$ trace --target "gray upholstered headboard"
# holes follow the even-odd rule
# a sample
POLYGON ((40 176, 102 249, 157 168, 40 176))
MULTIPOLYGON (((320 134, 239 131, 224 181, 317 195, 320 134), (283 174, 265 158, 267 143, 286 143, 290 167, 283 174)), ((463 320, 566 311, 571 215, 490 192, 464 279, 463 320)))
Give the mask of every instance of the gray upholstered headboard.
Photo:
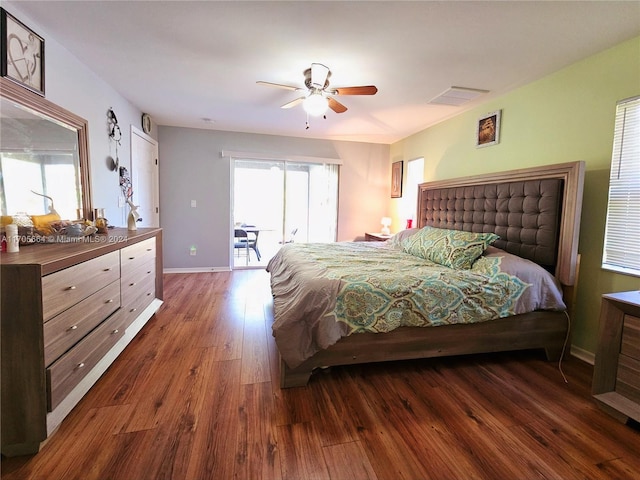
POLYGON ((553 165, 509 172, 425 183, 419 185, 418 206, 418 227, 429 226, 476 232, 493 232, 500 236, 494 246, 540 264, 553 273, 566 285, 572 285, 575 277, 578 237, 584 168, 584 162, 575 162, 567 164, 553 165))
POLYGON ((556 264, 562 201, 563 181, 559 179, 547 179, 478 185, 463 187, 437 188, 425 190, 422 199, 421 209, 423 225, 475 232, 493 232, 501 237, 493 245, 503 250, 531 260, 554 272, 556 264))

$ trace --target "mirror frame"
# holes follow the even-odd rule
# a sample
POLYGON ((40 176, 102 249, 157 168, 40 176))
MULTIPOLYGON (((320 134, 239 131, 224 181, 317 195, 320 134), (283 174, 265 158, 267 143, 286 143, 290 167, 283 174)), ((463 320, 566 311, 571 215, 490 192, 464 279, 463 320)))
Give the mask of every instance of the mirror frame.
POLYGON ((88 145, 88 122, 84 119, 44 98, 26 89, 3 77, 0 77, 0 96, 65 124, 76 129, 78 136, 78 151, 80 167, 80 182, 81 180, 83 218, 91 220, 93 215, 90 176, 88 145))

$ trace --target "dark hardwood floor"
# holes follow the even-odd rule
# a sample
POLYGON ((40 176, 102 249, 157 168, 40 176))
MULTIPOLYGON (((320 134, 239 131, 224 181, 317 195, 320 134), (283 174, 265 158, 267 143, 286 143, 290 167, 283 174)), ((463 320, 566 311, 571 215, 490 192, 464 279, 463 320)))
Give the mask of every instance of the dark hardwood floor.
POLYGON ((165 304, 74 410, 36 456, 2 459, 2 479, 90 480, 319 479, 359 480, 364 479, 640 479, 640 433, 636 425, 623 425, 597 408, 590 394, 592 367, 570 356, 562 363, 569 384, 565 384, 555 363, 546 362, 540 351, 409 361, 336 368, 314 375, 307 387, 279 390, 278 358, 270 327, 272 320, 268 273, 248 270, 228 273, 184 274, 165 275, 165 304))

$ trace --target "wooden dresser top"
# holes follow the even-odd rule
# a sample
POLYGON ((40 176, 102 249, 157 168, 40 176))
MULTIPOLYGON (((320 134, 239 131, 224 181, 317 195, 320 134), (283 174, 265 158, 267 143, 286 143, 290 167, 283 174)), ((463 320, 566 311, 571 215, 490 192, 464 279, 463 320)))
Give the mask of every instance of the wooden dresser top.
POLYGON ((161 229, 157 228, 141 228, 135 231, 129 231, 124 228, 115 228, 103 235, 93 235, 74 242, 25 245, 20 245, 20 251, 15 253, 1 252, 0 257, 0 264, 3 268, 12 266, 33 265, 40 265, 42 270, 41 274, 45 275, 113 251, 158 235, 161 229))

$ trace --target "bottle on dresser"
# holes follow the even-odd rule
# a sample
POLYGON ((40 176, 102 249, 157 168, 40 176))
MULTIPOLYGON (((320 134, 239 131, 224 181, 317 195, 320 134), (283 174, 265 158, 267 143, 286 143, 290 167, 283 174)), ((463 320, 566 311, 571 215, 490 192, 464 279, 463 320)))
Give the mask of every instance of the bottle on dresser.
POLYGON ((10 253, 19 252, 19 243, 18 226, 14 224, 9 224, 5 226, 6 246, 6 251, 10 253))

